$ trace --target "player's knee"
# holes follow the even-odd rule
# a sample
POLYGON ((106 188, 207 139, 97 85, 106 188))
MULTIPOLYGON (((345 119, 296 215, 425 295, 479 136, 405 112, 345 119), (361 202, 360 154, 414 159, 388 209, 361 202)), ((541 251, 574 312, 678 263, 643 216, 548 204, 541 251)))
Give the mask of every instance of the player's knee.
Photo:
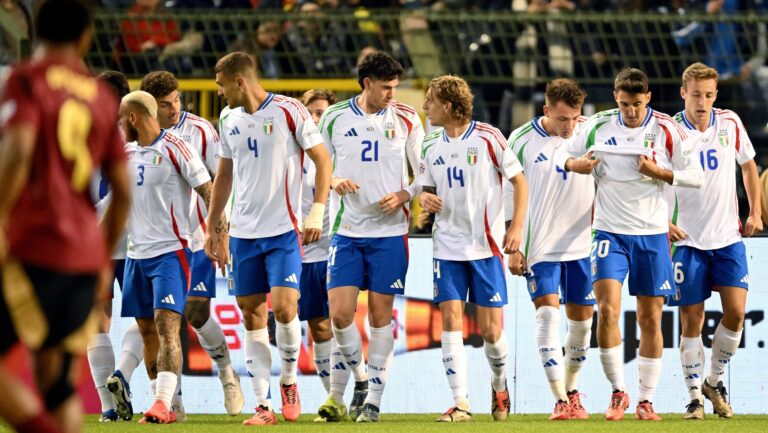
POLYGON ((704 311, 699 312, 687 312, 681 315, 681 331, 684 336, 693 335, 699 335, 702 329, 704 318, 704 311))
POLYGON ((642 333, 646 334, 651 333, 661 333, 661 324, 660 315, 654 314, 645 314, 643 315, 638 315, 638 325, 642 333))
POLYGON ((330 325, 330 321, 326 318, 321 318, 319 319, 313 319, 308 321, 310 334, 314 343, 321 343, 329 340, 333 337, 330 325))
POLYGON ((501 336, 501 328, 492 327, 489 329, 481 330, 481 335, 484 341, 491 344, 495 344, 499 340, 501 336))
POLYGON ((617 308, 610 304, 606 304, 604 305, 600 305, 598 309, 598 326, 604 326, 618 323, 619 316, 620 312, 620 308, 617 308))
POLYGON ((736 307, 730 307, 723 310, 723 317, 721 320, 725 327, 731 330, 738 330, 742 328, 745 320, 745 312, 743 309, 736 307))
POLYGON ((188 301, 185 307, 185 317, 192 327, 199 329, 207 322, 210 316, 210 307, 209 302, 201 301, 188 301))
POLYGON ((43 397, 46 408, 50 411, 54 411, 74 395, 75 389, 70 378, 70 372, 72 356, 68 354, 64 354, 59 370, 52 375, 51 380, 43 390, 43 397))

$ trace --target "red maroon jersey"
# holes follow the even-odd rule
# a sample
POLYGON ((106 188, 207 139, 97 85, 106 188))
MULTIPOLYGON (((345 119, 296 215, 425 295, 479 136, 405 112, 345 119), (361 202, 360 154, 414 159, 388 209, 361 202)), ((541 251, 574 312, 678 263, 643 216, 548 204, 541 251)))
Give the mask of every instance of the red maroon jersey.
POLYGON ((114 164, 126 159, 117 124, 117 102, 111 90, 89 73, 83 64, 58 58, 48 58, 41 61, 19 65, 12 72, 7 82, 0 104, 0 132, 11 126, 25 124, 35 127, 37 134, 29 178, 10 216, 7 228, 11 255, 22 262, 66 273, 95 273, 105 264, 108 257, 104 235, 98 224, 95 210, 88 187, 94 172, 101 167, 108 169, 114 164))

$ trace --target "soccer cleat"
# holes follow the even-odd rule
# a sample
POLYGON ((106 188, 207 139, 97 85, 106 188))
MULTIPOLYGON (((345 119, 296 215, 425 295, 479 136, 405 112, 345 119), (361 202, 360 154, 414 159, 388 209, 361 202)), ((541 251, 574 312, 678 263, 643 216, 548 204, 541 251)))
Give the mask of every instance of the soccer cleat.
POLYGON ((349 415, 351 420, 355 421, 360 414, 366 398, 368 393, 368 381, 356 381, 352 398, 349 408, 349 415))
POLYGON ((296 421, 299 417, 301 413, 301 407, 297 384, 294 383, 289 385, 281 385, 280 388, 282 400, 282 415, 286 421, 296 421))
POLYGON ((130 386, 123 376, 120 370, 115 370, 112 375, 109 376, 106 382, 106 387, 114 397, 115 405, 115 411, 120 418, 127 421, 132 419, 133 415, 133 410, 131 400, 132 395, 130 390, 130 386))
POLYGON ((605 413, 605 419, 609 421, 615 421, 623 419, 625 411, 629 406, 630 402, 628 394, 624 391, 614 390, 611 399, 609 407, 605 413))
POLYGON ((161 400, 156 400, 153 404, 144 414, 143 420, 147 423, 166 424, 175 423, 177 420, 176 415, 173 411, 169 410, 161 400))
POLYGON ((704 415, 705 415, 703 402, 698 399, 693 399, 686 407, 686 412, 683 416, 683 419, 691 420, 704 419, 704 415))
POLYGON ((347 410, 345 404, 336 400, 333 396, 329 396, 325 402, 318 410, 318 415, 323 418, 328 422, 338 422, 342 420, 347 414, 347 410))
POLYGON ((645 400, 640 402, 637 406, 635 416, 635 420, 657 421, 661 421, 662 419, 659 415, 655 413, 651 402, 645 400))
POLYGON ((274 425, 278 423, 277 417, 271 409, 263 405, 261 405, 255 408, 255 414, 250 418, 243 421, 242 425, 274 425))
POLYGON ((492 386, 492 416, 495 421, 502 421, 506 420, 509 414, 510 406, 509 392, 505 381, 505 387, 504 391, 500 392, 495 391, 492 386))
POLYGON ((108 410, 101 413, 99 420, 100 423, 107 422, 114 422, 118 421, 118 415, 115 409, 108 409, 108 410))
POLYGON ((553 413, 549 416, 549 420, 555 421, 562 420, 571 420, 571 409, 567 401, 559 400, 556 404, 554 408, 553 413))
MULTIPOLYGON (((222 384, 224 395, 224 403, 228 416, 234 416, 240 414, 244 405, 244 396, 241 387, 239 375, 233 369, 232 374, 233 379, 226 381, 222 380, 222 384)), ((220 373, 220 380, 222 377, 220 373)))
POLYGON ((581 420, 589 418, 589 415, 583 406, 580 400, 580 394, 578 390, 574 390, 567 393, 571 410, 571 419, 577 419, 581 420))
POLYGON ((379 408, 371 403, 364 404, 360 414, 355 421, 358 423, 379 422, 379 408))
POLYGON ((172 410, 176 415, 176 422, 187 422, 187 417, 186 412, 183 404, 181 390, 180 392, 173 397, 171 406, 172 410))
POLYGON ((469 411, 469 407, 465 409, 457 406, 454 406, 442 415, 435 420, 438 422, 465 422, 472 421, 472 415, 469 411))
POLYGON ((733 415, 733 411, 727 400, 727 391, 722 381, 719 381, 715 387, 714 387, 709 384, 707 378, 703 382, 702 391, 705 397, 712 402, 714 413, 724 418, 731 418, 733 415))

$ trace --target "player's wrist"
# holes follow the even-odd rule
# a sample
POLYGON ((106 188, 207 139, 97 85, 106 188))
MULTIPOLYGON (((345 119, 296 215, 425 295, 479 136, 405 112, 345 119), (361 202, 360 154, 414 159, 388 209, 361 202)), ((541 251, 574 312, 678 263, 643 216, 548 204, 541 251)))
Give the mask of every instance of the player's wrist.
POLYGON ((305 228, 317 229, 322 227, 322 221, 324 214, 326 205, 322 203, 313 203, 311 207, 310 211, 305 220, 305 228))

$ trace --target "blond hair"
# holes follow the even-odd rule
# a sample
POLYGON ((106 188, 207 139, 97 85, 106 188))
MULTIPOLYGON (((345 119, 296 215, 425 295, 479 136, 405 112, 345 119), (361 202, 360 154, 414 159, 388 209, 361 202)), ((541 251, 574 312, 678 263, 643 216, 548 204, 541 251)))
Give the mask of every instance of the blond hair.
POLYGON ((337 98, 334 92, 330 90, 324 89, 310 89, 303 94, 300 99, 303 105, 307 106, 313 102, 317 100, 323 100, 327 101, 329 105, 333 105, 337 102, 337 98))
POLYGON ((719 77, 717 70, 706 65, 700 62, 692 64, 685 69, 682 76, 682 87, 686 88, 688 81, 699 81, 713 79, 717 82, 719 77))
POLYGON ((441 101, 451 103, 451 116, 455 119, 463 122, 467 122, 471 119, 473 108, 473 95, 466 81, 461 77, 450 75, 444 75, 431 80, 428 87, 432 89, 432 94, 441 101))
POLYGON ((149 92, 138 90, 127 94, 121 99, 121 104, 132 105, 135 107, 139 107, 147 114, 156 119, 157 117, 157 111, 158 107, 155 99, 149 92))

